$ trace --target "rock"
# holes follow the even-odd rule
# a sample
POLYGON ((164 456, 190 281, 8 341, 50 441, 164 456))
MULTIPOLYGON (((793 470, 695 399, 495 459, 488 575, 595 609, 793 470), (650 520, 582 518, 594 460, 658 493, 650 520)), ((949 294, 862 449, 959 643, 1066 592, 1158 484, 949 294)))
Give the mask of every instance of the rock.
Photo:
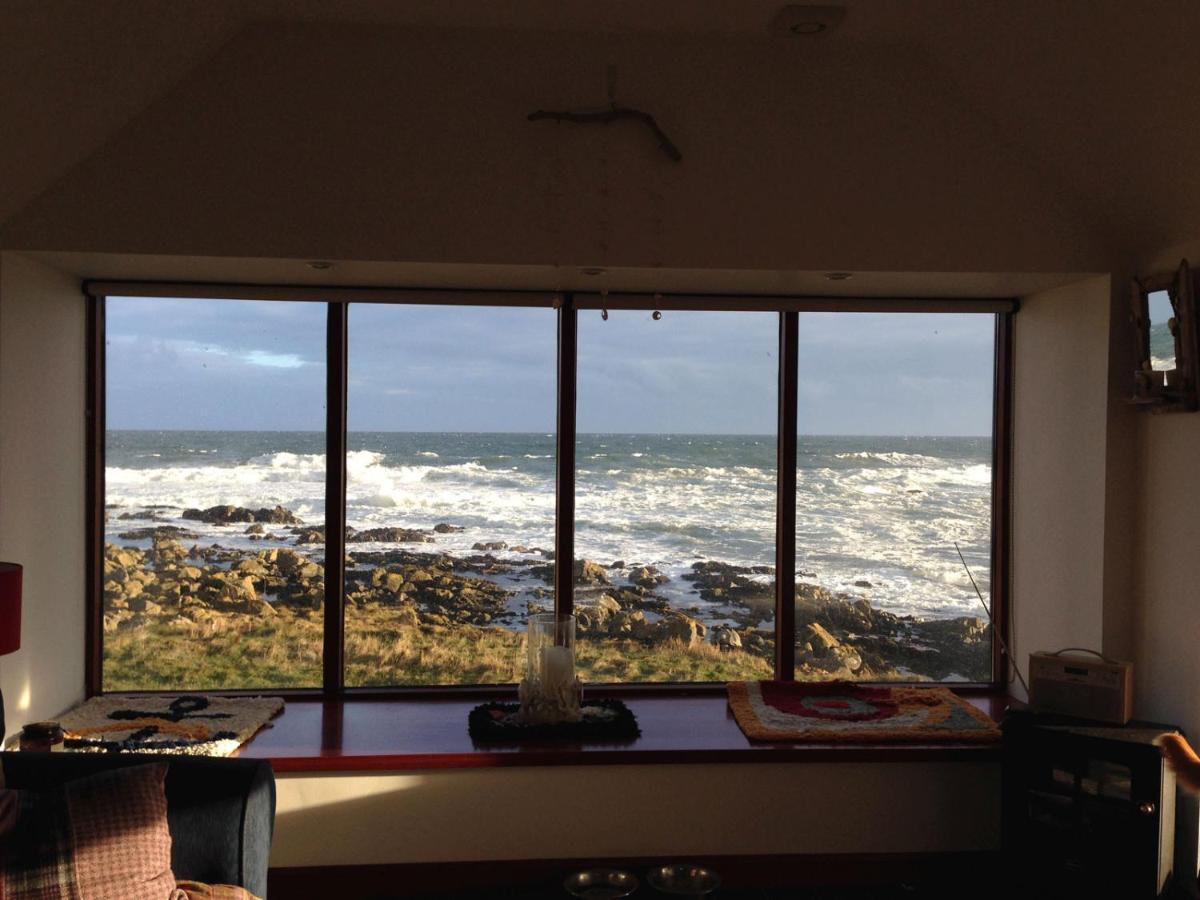
POLYGON ((613 636, 623 636, 641 639, 647 635, 649 624, 641 611, 621 611, 611 618, 609 625, 608 633, 613 636))
POLYGON ((307 557, 293 550, 285 548, 267 551, 267 556, 279 572, 289 575, 310 562, 307 557))
POLYGON ((220 590, 223 598, 239 601, 251 606, 258 599, 254 579, 249 576, 238 577, 231 574, 225 581, 220 590))
POLYGON ((384 576, 381 581, 377 586, 392 593, 400 593, 403 589, 406 583, 403 576, 398 573, 387 572, 384 576))
POLYGON ((264 527, 260 522, 256 522, 250 525, 245 529, 244 534, 251 535, 262 535, 266 532, 264 527))
POLYGON ((461 526, 457 526, 445 523, 438 523, 433 528, 433 532, 440 534, 458 533, 462 532, 466 529, 461 526))
POLYGON ((628 574, 628 580, 633 584, 648 589, 652 589, 670 580, 654 566, 644 566, 631 570, 628 574))
POLYGON ((607 633, 611 619, 621 612, 621 606, 617 601, 607 594, 603 594, 593 600, 577 600, 574 609, 578 628, 581 633, 590 634, 598 634, 607 633))
POLYGON ((177 526, 167 525, 142 528, 121 533, 117 536, 124 540, 196 539, 199 535, 177 526))
POLYGON ((154 562, 159 566, 178 563, 187 558, 187 551, 176 540, 156 537, 151 552, 154 562))
POLYGON ((250 576, 259 577, 264 577, 268 575, 268 569, 259 559, 247 559, 239 562, 234 566, 234 570, 250 576))
POLYGON ((862 579, 854 581, 854 587, 865 588, 869 588, 873 587, 872 583, 869 580, 862 579))
POLYGON ((428 533, 421 530, 395 527, 383 527, 364 530, 347 535, 347 542, 412 543, 432 543, 434 539, 428 533))
POLYGON ((626 564, 624 560, 616 560, 609 565, 608 569, 621 569, 625 568, 626 564))
POLYGON ((658 640, 677 640, 690 647, 694 647, 703 642, 707 627, 699 621, 680 613, 676 613, 664 617, 656 623, 655 636, 658 640))
POLYGON ((239 523, 302 524, 301 520, 285 507, 277 506, 272 509, 262 508, 254 510, 228 505, 218 505, 203 510, 191 508, 185 509, 181 515, 184 519, 201 521, 210 524, 225 525, 239 523))
POLYGON ((578 584, 586 584, 607 585, 611 583, 608 578, 606 570, 600 563, 584 559, 575 561, 573 568, 574 581, 578 584))
POLYGON ((472 550, 479 551, 502 551, 508 548, 507 542, 501 541, 495 541, 493 542, 477 542, 472 545, 472 550))
POLYGON ((743 643, 740 635, 733 629, 727 626, 718 626, 713 633, 713 643, 721 650, 725 652, 742 649, 743 643))
POLYGON ((804 628, 798 641, 806 646, 814 657, 822 658, 835 651, 839 644, 838 640, 822 626, 816 623, 811 623, 804 628))
POLYGON ((747 614, 745 618, 756 621, 770 618, 774 611, 774 591, 771 584, 748 576, 770 574, 770 566, 740 567, 717 561, 701 561, 693 564, 692 571, 680 576, 685 580, 694 582, 702 598, 710 601, 714 600, 743 607, 747 614))
MULTIPOLYGON (((324 528, 314 528, 295 529, 297 536, 295 543, 302 545, 309 544, 323 544, 325 539, 324 532, 324 528)), ((346 538, 350 539, 349 531, 346 538)))
POLYGON ((285 507, 278 505, 272 509, 261 508, 253 512, 254 521, 258 523, 279 524, 285 524, 289 525, 302 524, 301 520, 285 507))
POLYGON ((141 563, 143 556, 142 552, 132 548, 121 548, 111 544, 106 544, 105 551, 105 559, 126 570, 133 568, 141 563))

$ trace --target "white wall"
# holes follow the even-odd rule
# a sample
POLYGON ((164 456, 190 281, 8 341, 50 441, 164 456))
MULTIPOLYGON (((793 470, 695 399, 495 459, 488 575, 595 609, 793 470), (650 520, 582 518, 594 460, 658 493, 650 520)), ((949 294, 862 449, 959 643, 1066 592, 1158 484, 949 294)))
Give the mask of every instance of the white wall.
POLYGON ((1098 277, 1026 297, 1014 319, 1013 441, 1014 491, 1012 528, 1014 643, 1015 660, 1025 672, 1029 652, 1074 646, 1100 649, 1103 643, 1106 497, 1106 453, 1108 414, 1109 278, 1098 277))
POLYGON ((892 41, 866 45, 689 36, 629 36, 315 25, 257 26, 238 36, 95 154, 0 228, 0 247, 31 250, 484 264, 584 265, 820 271, 999 272, 1105 272, 1108 253, 1090 219, 1072 207, 1060 184, 1012 149, 1007 134, 960 96, 919 48, 892 41), (646 130, 632 123, 587 127, 525 121, 528 112, 603 104, 608 65, 617 67, 617 99, 652 112, 684 153, 683 163, 669 162, 646 130))
MULTIPOLYGON (((1200 413, 1161 415, 1140 413, 1137 418, 1137 515, 1129 536, 1137 551, 1133 595, 1136 710, 1140 717, 1182 726, 1195 746, 1200 747, 1200 413)), ((1190 244, 1167 248, 1140 261, 1138 274, 1147 275, 1173 271, 1182 257, 1200 267, 1200 239, 1190 244)), ((1180 864, 1196 872, 1198 803, 1193 796, 1183 802, 1180 820, 1184 829, 1181 848, 1186 854, 1180 864)))
POLYGON ((24 565, 22 645, 18 652, 0 659, 0 685, 5 699, 7 731, 16 732, 25 722, 54 716, 84 697, 85 581, 85 306, 78 279, 14 253, 0 254, 0 558, 24 565))
POLYGON ((999 841, 1000 766, 994 762, 861 764, 833 763, 540 767, 349 775, 291 775, 278 777, 278 812, 271 860, 273 867, 511 859, 740 854, 922 853, 997 849, 999 841))

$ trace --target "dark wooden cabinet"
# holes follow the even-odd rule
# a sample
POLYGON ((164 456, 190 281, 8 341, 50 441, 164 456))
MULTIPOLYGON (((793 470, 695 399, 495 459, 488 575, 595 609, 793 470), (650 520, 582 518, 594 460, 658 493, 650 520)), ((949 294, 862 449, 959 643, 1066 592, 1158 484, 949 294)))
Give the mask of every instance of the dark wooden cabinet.
POLYGON ((1176 783, 1153 743, 1156 736, 1178 730, 1168 726, 1134 723, 1123 727, 1086 725, 1076 721, 1015 711, 1004 722, 1004 794, 1003 827, 1004 856, 1009 876, 1031 896, 1155 898, 1166 892, 1171 882, 1174 856, 1176 783))

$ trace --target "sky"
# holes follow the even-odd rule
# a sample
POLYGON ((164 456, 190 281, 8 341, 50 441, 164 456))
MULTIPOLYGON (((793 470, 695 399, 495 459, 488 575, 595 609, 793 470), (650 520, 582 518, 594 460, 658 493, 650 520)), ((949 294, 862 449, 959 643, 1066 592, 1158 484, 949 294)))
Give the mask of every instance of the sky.
MULTIPOLYGON (((323 430, 325 414, 325 305, 307 302, 110 298, 107 303, 107 415, 109 429, 323 430)), ((556 311, 541 309, 353 304, 349 316, 348 420, 351 431, 482 431, 553 432, 555 423, 556 311)), ((774 313, 666 312, 656 322, 649 311, 612 311, 606 321, 597 310, 579 312, 578 431, 774 434, 776 426, 778 316, 774 313)), ((801 313, 798 428, 802 434, 989 435, 991 428, 994 318, 986 314, 929 314, 801 313)))

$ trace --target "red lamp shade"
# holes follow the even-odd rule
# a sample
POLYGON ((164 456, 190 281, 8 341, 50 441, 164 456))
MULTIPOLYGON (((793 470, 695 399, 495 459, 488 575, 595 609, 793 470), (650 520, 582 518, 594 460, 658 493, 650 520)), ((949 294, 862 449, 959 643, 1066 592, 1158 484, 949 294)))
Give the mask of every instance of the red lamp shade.
POLYGON ((22 568, 19 564, 0 562, 0 655, 12 653, 20 648, 21 619, 22 568))

